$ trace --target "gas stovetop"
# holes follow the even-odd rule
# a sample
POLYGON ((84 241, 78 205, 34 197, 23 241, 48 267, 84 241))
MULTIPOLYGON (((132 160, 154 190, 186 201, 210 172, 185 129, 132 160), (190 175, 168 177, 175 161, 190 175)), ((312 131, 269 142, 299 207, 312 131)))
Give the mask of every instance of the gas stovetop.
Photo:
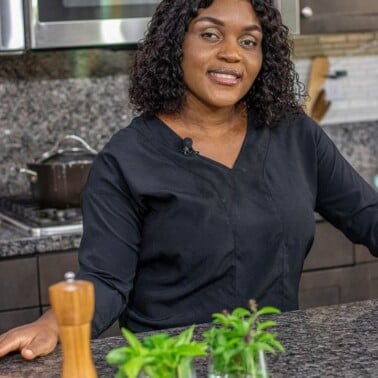
POLYGON ((0 197, 0 219, 33 236, 44 236, 74 233, 82 233, 82 216, 80 208, 57 209, 53 208, 41 208, 38 203, 27 197, 0 197))

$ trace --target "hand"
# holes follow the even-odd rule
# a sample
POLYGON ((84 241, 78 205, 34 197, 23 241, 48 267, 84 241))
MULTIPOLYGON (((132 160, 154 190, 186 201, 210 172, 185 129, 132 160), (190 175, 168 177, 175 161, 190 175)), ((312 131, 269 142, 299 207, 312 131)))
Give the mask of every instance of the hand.
POLYGON ((10 330, 0 336, 0 358, 13 351, 19 351, 22 357, 27 360, 32 360, 36 357, 46 355, 53 351, 57 345, 59 333, 57 323, 53 314, 51 311, 48 311, 36 321, 10 330))

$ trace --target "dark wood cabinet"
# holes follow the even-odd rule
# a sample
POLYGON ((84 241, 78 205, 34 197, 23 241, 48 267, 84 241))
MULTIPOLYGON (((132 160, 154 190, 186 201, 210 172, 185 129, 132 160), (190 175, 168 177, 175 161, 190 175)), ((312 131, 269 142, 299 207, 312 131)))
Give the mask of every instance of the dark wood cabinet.
MULTIPOLYGON (((78 267, 77 250, 71 251, 65 251, 46 253, 34 256, 6 259, 0 259, 0 334, 10 329, 20 325, 34 321, 48 308, 49 302, 48 288, 53 284, 64 279, 64 274, 68 271, 78 272, 78 267)), ((102 337, 121 335, 118 325, 116 321, 108 330, 103 333, 102 337)))
POLYGON ((320 222, 316 224, 316 229, 313 246, 305 261, 304 267, 304 271, 309 271, 319 269, 353 265, 354 261, 354 245, 344 236, 345 235, 327 222, 320 222))
POLYGON ((346 303, 378 297, 378 261, 368 264, 364 264, 341 268, 336 268, 304 273, 302 276, 299 294, 300 309, 319 306, 346 303))
POLYGON ((40 315, 39 295, 38 286, 38 270, 36 257, 23 257, 15 259, 0 260, 0 334, 12 327, 18 326, 36 320, 40 315))
POLYGON ((39 306, 32 308, 19 310, 7 311, 0 311, 0 334, 5 332, 10 329, 24 324, 29 323, 38 319, 41 314, 39 306))
POLYGON ((64 273, 68 270, 77 271, 77 251, 66 251, 57 253, 49 253, 33 256, 5 259, 0 259, 0 333, 17 326, 36 320, 42 313, 44 304, 48 304, 48 287, 53 283, 62 280, 64 273))
POLYGON ((38 279, 37 261, 36 257, 28 257, 24 258, 4 260, 0 260, 0 311, 12 309, 12 310, 23 309, 30 307, 39 306, 38 279))
POLYGON ((300 24, 301 34, 345 33, 352 32, 376 31, 378 27, 378 0, 372 0, 300 0, 301 21, 300 24))
POLYGON ((301 309, 318 306, 345 303, 378 297, 378 259, 372 256, 365 246, 355 245, 346 238, 342 233, 327 222, 321 222, 317 224, 315 238, 313 246, 305 262, 299 290, 299 301, 301 309))

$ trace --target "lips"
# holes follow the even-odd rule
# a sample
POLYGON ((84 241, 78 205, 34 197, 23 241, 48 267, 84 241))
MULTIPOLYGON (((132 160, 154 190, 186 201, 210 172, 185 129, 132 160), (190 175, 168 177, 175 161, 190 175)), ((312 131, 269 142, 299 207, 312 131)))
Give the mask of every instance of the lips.
POLYGON ((211 79, 217 83, 222 85, 226 85, 230 86, 238 84, 240 82, 242 75, 241 73, 235 70, 227 68, 220 68, 218 69, 213 69, 208 71, 208 74, 211 79))

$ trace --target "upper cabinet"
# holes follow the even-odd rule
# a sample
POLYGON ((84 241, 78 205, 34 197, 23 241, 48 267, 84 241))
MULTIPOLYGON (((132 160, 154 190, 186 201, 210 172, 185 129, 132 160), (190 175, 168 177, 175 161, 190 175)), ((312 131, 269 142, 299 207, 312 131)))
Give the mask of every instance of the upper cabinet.
POLYGON ((300 0, 300 34, 307 34, 343 33, 353 32, 378 31, 378 0, 300 0))

